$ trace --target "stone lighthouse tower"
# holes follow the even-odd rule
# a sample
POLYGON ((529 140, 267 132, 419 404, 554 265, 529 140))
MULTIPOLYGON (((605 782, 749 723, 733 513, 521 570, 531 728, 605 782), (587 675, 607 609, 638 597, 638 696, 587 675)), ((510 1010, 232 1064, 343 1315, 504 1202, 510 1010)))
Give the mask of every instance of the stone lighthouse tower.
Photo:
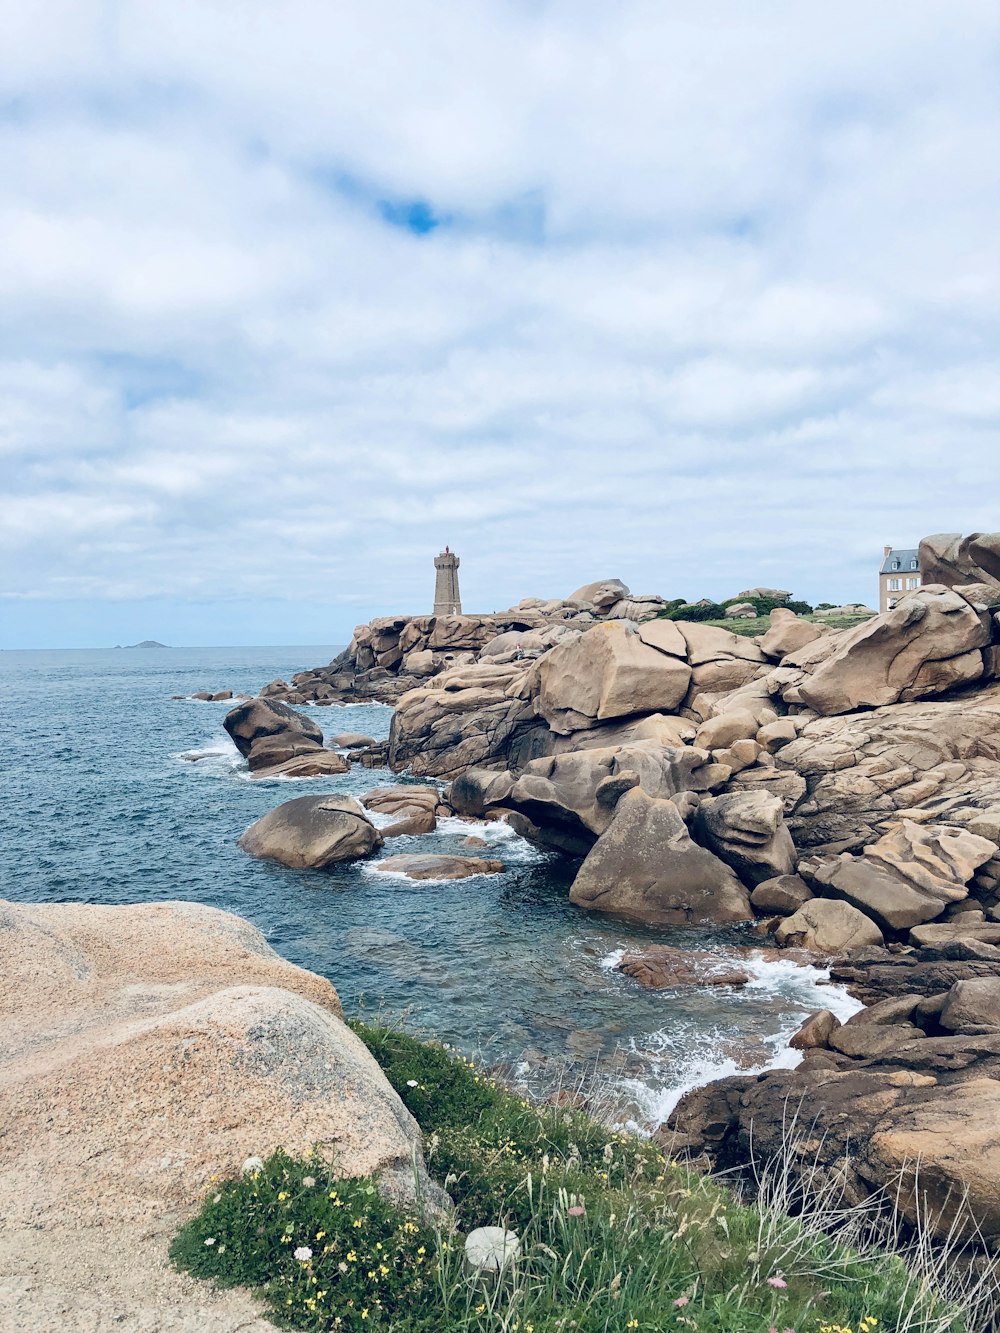
POLYGON ((443 552, 435 557, 434 562, 436 573, 434 608, 434 615, 460 615, 462 612, 458 578, 459 557, 446 546, 443 552))

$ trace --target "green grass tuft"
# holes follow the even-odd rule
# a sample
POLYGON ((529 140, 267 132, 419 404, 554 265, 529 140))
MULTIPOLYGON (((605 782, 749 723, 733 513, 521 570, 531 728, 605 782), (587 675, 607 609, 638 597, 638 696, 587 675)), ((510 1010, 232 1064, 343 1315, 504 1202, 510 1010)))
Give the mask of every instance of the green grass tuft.
POLYGON ((352 1023, 423 1130, 428 1168, 456 1202, 453 1222, 434 1228, 385 1201, 371 1180, 342 1180, 318 1158, 304 1163, 276 1153, 259 1172, 212 1188, 201 1211, 179 1233, 170 1252, 176 1265, 198 1276, 258 1288, 277 1323, 305 1330, 396 1330, 401 1333, 623 1333, 694 1329, 709 1333, 819 1333, 823 1329, 863 1333, 967 1333, 966 1326, 896 1256, 860 1254, 776 1210, 740 1203, 719 1185, 669 1160, 648 1140, 614 1132, 580 1111, 533 1106, 494 1083, 465 1058, 398 1031, 352 1023), (462 1234, 478 1226, 500 1224, 519 1232, 521 1256, 497 1285, 469 1281, 462 1271, 462 1234))

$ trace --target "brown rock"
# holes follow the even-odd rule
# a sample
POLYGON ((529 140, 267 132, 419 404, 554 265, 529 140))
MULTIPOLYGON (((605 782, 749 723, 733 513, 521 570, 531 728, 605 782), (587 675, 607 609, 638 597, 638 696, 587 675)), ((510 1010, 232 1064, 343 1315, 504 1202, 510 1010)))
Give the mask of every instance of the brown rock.
POLYGON ((384 840, 402 836, 417 836, 430 834, 436 831, 437 821, 435 814, 424 811, 400 820, 388 827, 381 829, 384 840))
POLYGON ((1000 976, 971 979, 958 982, 949 991, 939 1017, 941 1027, 948 1031, 969 1034, 1000 1032, 1000 976))
MULTIPOLYGON (((346 757, 336 752, 323 749, 314 749, 310 747, 303 753, 269 767, 255 767, 250 775, 255 779, 283 777, 288 778, 305 778, 318 776, 342 774, 350 770, 350 763, 346 757)), ((268 755, 267 749, 262 753, 260 748, 255 748, 254 757, 261 761, 268 755)))
POLYGON ((667 989, 696 986, 743 986, 750 980, 750 974, 733 965, 732 961, 705 951, 691 951, 654 943, 638 953, 625 955, 615 968, 648 989, 667 989))
POLYGON ((769 629, 759 639, 760 647, 765 656, 774 660, 780 660, 789 654, 803 648, 817 639, 824 633, 824 629, 807 621, 801 620, 786 610, 780 615, 781 607, 771 612, 769 629))
POLYGON ((419 1131, 367 1049, 342 1021, 339 1000, 330 983, 279 958, 250 924, 213 908, 187 903, 154 903, 124 907, 0 904, 0 972, 4 986, 4 1038, 0 1055, 0 1116, 5 1130, 0 1179, 4 1202, 0 1322, 5 1328, 47 1331, 121 1327, 263 1332, 270 1327, 247 1296, 202 1290, 172 1271, 166 1253, 179 1221, 199 1209, 211 1179, 237 1174, 248 1155, 266 1157, 279 1147, 304 1158, 317 1146, 336 1175, 376 1174, 387 1194, 412 1207, 427 1186, 432 1204, 440 1198, 423 1169, 419 1131))
POLYGON ((579 906, 609 912, 654 924, 733 923, 752 919, 747 893, 731 869, 715 856, 693 842, 676 806, 670 800, 650 798, 641 788, 635 788, 620 798, 610 823, 584 861, 570 891, 570 900, 579 906))
POLYGON ((776 942, 821 953, 835 954, 869 945, 883 944, 883 934, 870 919, 848 903, 824 899, 812 899, 781 922, 775 933, 776 942))
POLYGON ((538 840, 584 855, 609 825, 624 793, 638 784, 649 796, 666 797, 703 787, 706 753, 689 747, 667 747, 651 739, 602 749, 595 748, 537 759, 526 764, 519 776, 508 775, 509 781, 501 783, 499 779, 489 787, 490 800, 527 817, 538 830, 538 840))
POLYGON ((530 688, 534 693, 535 709, 554 731, 563 734, 596 726, 602 721, 640 713, 673 712, 679 707, 687 692, 692 675, 686 661, 647 644, 628 622, 612 621, 599 625, 580 637, 557 646, 540 658, 531 670, 530 688))
POLYGON ((498 860, 442 855, 403 854, 388 857, 374 864, 374 870, 380 873, 397 873, 415 880, 457 880, 479 875, 490 875, 502 872, 505 868, 504 863, 498 860))
POLYGON ((864 1058, 869 1059, 895 1051, 905 1042, 925 1038, 922 1030, 909 1023, 885 1024, 870 1023, 857 1025, 845 1024, 830 1036, 829 1045, 834 1049, 853 1058, 864 1058))
POLYGON ((899 1106, 877 1124, 865 1148, 865 1172, 877 1181, 891 1186, 897 1204, 909 1222, 922 1221, 939 1239, 955 1231, 955 1238, 984 1242, 992 1249, 1000 1240, 1000 1142, 995 1129, 1000 1120, 1000 1083, 993 1079, 979 1079, 931 1090, 919 1101, 899 1106))
POLYGON ((759 883, 749 898, 755 911, 764 914, 790 915, 815 896, 799 875, 790 874, 775 877, 759 883))
POLYGON ((744 883, 753 886, 779 876, 791 875, 795 871, 796 857, 791 837, 784 823, 782 801, 765 791, 726 792, 718 797, 705 797, 700 802, 696 818, 697 833, 707 847, 735 870, 744 883))
POLYGON ((239 846, 255 857, 274 860, 292 868, 322 869, 338 862, 368 857, 382 846, 382 837, 351 797, 323 796, 306 796, 284 803, 249 827, 239 840, 239 846))
POLYGON ((841 1026, 840 1021, 831 1011, 823 1009, 809 1016, 789 1040, 789 1045, 794 1049, 808 1050, 825 1047, 833 1033, 841 1026))
POLYGON ((367 809, 401 818, 409 818, 424 814, 433 815, 440 800, 440 793, 436 787, 411 784, 402 784, 394 787, 374 789, 361 797, 361 804, 367 809))
POLYGON ((961 596, 937 584, 923 587, 901 599, 894 610, 881 614, 840 638, 833 653, 798 686, 798 694, 805 703, 821 715, 831 715, 934 695, 981 677, 983 669, 981 649, 989 643, 989 634, 980 616, 961 596))
POLYGON ((710 718, 699 727, 694 743, 699 748, 710 750, 727 747, 740 740, 752 740, 756 737, 759 727, 756 717, 747 709, 735 709, 710 718))
POLYGON ((244 757, 248 757, 255 745, 265 738, 280 736, 292 738, 300 742, 311 741, 317 746, 322 746, 323 736, 321 730, 315 722, 278 701, 259 698, 241 703, 227 713, 223 725, 244 757))
POLYGON ((331 737, 329 743, 332 746, 343 749, 357 749, 377 744, 375 738, 358 733, 346 732, 337 734, 331 737))

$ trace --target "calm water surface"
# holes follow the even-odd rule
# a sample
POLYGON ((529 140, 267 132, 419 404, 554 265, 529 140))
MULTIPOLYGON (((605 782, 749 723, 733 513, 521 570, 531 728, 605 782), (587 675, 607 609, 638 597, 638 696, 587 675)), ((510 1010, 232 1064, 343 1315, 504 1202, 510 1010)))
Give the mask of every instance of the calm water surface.
MULTIPOLYGON (((317 779, 252 781, 221 725, 228 705, 171 699, 205 689, 254 693, 269 680, 328 660, 338 651, 331 647, 0 652, 4 760, 0 784, 0 895, 19 901, 120 903, 182 897, 237 912, 254 922, 283 956, 331 978, 349 1011, 385 1009, 474 1054, 516 1064, 536 1091, 586 1075, 613 1088, 627 1114, 655 1123, 684 1088, 752 1061, 757 1066, 789 1059, 784 1040, 807 1012, 826 1005, 846 1016, 859 1006, 823 982, 820 971, 759 960, 748 988, 649 993, 611 969, 623 950, 650 940, 695 944, 725 953, 749 942, 737 934, 649 931, 581 911, 567 901, 572 866, 536 850, 502 826, 445 820, 436 835, 387 843, 383 856, 411 850, 458 852, 470 832, 487 838, 505 873, 453 883, 419 883, 373 874, 367 862, 323 872, 293 871, 245 856, 235 842, 250 822, 293 795, 355 793, 406 780, 376 769, 317 779), (193 751, 204 755, 196 764, 180 758, 193 751)), ((330 735, 347 730, 385 738, 392 711, 378 704, 305 709, 330 735)))

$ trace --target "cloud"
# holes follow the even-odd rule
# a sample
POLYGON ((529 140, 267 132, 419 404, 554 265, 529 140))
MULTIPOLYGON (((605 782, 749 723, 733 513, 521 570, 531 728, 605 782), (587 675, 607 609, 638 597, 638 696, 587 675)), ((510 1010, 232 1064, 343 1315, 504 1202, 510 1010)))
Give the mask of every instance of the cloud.
POLYGON ((721 596, 753 583, 777 582, 813 599, 871 598, 882 543, 911 544, 927 531, 1000 527, 994 501, 1000 476, 995 354, 1000 296, 997 52, 1000 20, 994 5, 813 7, 577 0, 246 4, 52 1, 19 9, 0 57, 0 459, 5 491, 4 592, 44 609, 68 599, 218 601, 220 620, 251 597, 333 607, 330 639, 349 631, 356 610, 420 609, 430 596, 430 555, 447 541, 462 552, 466 604, 490 608, 618 573, 640 591, 721 596))

